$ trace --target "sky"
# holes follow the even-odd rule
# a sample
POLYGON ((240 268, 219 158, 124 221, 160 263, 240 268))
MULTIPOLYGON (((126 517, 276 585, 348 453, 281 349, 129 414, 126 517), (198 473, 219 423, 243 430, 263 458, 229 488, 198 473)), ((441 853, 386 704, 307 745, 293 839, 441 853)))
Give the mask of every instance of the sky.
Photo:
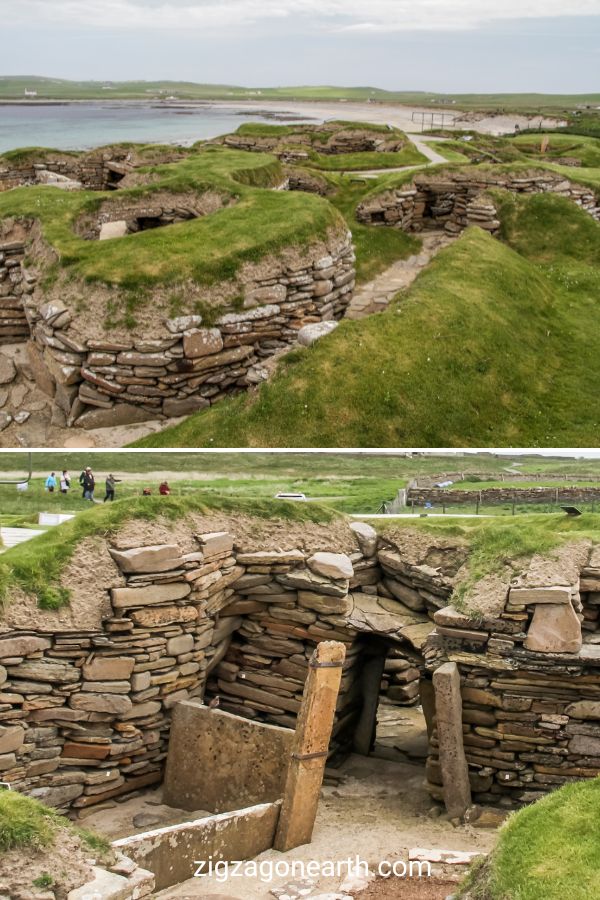
POLYGON ((39 75, 76 79, 166 79, 251 86, 275 86, 305 84, 367 85, 394 90, 424 90, 440 92, 523 92, 578 93, 600 92, 600 0, 461 0, 162 0, 0 0, 2 39, 1 75, 39 75))

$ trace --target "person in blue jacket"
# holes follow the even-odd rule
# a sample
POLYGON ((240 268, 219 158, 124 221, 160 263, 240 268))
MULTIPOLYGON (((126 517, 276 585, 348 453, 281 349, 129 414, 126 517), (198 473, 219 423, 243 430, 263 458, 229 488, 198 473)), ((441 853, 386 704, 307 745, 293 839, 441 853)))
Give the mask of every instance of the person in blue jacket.
POLYGON ((45 487, 47 491, 51 493, 55 491, 57 483, 54 471, 47 478, 45 482, 45 487))

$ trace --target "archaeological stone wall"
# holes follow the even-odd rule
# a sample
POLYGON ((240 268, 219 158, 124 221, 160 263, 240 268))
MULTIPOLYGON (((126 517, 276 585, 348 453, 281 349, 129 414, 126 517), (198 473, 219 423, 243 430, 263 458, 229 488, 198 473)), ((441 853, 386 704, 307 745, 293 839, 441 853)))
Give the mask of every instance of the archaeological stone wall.
POLYGON ((248 551, 230 532, 192 533, 183 550, 178 542, 150 544, 128 538, 126 546, 110 539, 107 547, 116 570, 97 626, 83 628, 44 616, 36 628, 12 625, 0 631, 0 778, 12 787, 72 814, 162 781, 173 707, 182 699, 219 697, 222 710, 256 721, 294 728, 310 658, 317 642, 331 639, 343 642, 347 651, 330 750, 331 755, 369 749, 372 739, 379 692, 398 703, 422 702, 431 736, 426 778, 433 797, 443 797, 431 676, 445 662, 457 663, 461 680, 463 737, 474 800, 516 804, 536 798, 556 785, 600 774, 600 651, 597 639, 600 616, 600 552, 586 544, 553 563, 539 560, 510 581, 479 586, 494 595, 496 606, 473 620, 449 605, 465 554, 440 546, 419 557, 377 535, 370 526, 355 522, 356 552, 308 552, 296 546, 248 551), (373 659, 381 662, 373 682, 373 659))
POLYGON ((480 490, 450 490, 431 488, 415 488, 407 490, 407 503, 423 506, 428 502, 437 506, 480 502, 484 504, 498 504, 515 502, 524 504, 533 503, 566 503, 591 502, 600 499, 600 487, 558 487, 520 488, 487 488, 480 490))
POLYGON ((591 189, 571 182, 559 175, 548 171, 528 172, 484 171, 468 169, 463 171, 449 171, 434 175, 426 174, 418 175, 409 183, 366 199, 357 208, 357 221, 367 224, 393 226, 405 231, 418 232, 428 229, 442 229, 453 235, 475 224, 495 235, 500 229, 497 209, 486 192, 493 188, 500 188, 516 193, 554 193, 572 200, 600 222, 600 201, 591 189))
POLYGON ((200 314, 161 319, 150 333, 110 332, 98 339, 86 335, 87 317, 78 322, 76 305, 59 299, 48 300, 42 284, 24 263, 37 227, 34 222, 12 222, 12 233, 0 242, 0 342, 28 341, 28 357, 37 385, 53 399, 63 424, 90 428, 186 415, 212 404, 227 395, 261 382, 268 376, 262 365, 270 356, 293 345, 303 325, 342 318, 355 285, 354 254, 350 232, 332 233, 321 242, 287 259, 285 253, 254 264, 247 264, 233 282, 224 284, 225 293, 239 299, 240 311, 231 311, 231 301, 208 327, 200 314))
MULTIPOLYGON (((472 793, 475 802, 513 804, 533 801, 557 786, 600 774, 600 649, 597 642, 600 598, 600 558, 596 547, 590 554, 582 551, 578 565, 557 566, 551 579, 537 568, 513 580, 502 611, 475 622, 450 606, 433 614, 437 626, 427 645, 434 655, 428 663, 435 669, 445 661, 457 663, 461 678, 463 739, 472 793)), ((427 766, 428 787, 433 797, 442 798, 442 775, 439 764, 437 737, 434 729, 427 766)))

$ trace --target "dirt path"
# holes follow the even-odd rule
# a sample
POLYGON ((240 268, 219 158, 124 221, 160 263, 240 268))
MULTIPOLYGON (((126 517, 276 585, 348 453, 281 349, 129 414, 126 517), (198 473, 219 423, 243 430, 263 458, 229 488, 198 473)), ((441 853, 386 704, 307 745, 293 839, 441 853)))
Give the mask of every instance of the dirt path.
MULTIPOLYGON (((453 827, 424 790, 424 764, 400 763, 376 757, 351 756, 337 772, 339 782, 324 785, 312 843, 283 854, 270 850, 260 855, 256 860, 287 861, 340 861, 358 857, 369 864, 369 869, 375 872, 382 861, 407 860, 409 848, 416 847, 488 852, 494 844, 495 832, 474 829, 470 826, 453 827)), ((291 878, 275 877, 270 884, 250 876, 220 884, 214 876, 201 879, 192 879, 158 894, 159 900, 181 900, 192 897, 226 897, 230 900, 272 900, 271 889, 285 886, 291 878)), ((434 865, 431 874, 442 879, 442 893, 419 893, 427 887, 428 878, 413 879, 420 892, 394 893, 392 887, 399 884, 398 878, 389 880, 390 893, 370 893, 372 897, 443 898, 452 892, 447 869, 434 865)), ((320 877, 313 886, 313 892, 339 891, 343 877, 320 877)), ((464 867, 455 867, 456 877, 464 874, 464 867)), ((377 884, 368 890, 381 890, 377 884)), ((402 883, 409 887, 407 879, 402 883)))
POLYGON ((346 318, 353 319, 359 319, 377 312, 383 311, 398 292, 409 287, 420 273, 440 250, 449 245, 455 238, 443 232, 430 232, 423 235, 423 245, 420 253, 397 261, 374 279, 358 288, 355 293, 346 312, 346 318))

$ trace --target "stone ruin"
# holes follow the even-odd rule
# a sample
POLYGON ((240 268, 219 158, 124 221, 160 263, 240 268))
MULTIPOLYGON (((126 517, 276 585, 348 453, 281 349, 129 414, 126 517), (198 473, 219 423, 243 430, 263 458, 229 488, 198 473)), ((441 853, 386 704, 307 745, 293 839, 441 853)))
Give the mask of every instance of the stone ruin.
MULTIPOLYGON (((207 407, 226 396, 262 382, 267 376, 263 365, 269 357, 295 344, 302 326, 342 318, 351 299, 355 282, 354 255, 351 233, 342 228, 298 251, 291 247, 256 263, 245 263, 233 280, 195 289, 198 301, 222 307, 208 326, 201 314, 157 318, 154 328, 109 330, 91 338, 89 312, 78 313, 77 297, 69 302, 61 289, 50 297, 35 269, 35 253, 47 254, 34 220, 5 220, 0 231, 0 345, 27 342, 28 364, 38 386, 54 403, 58 424, 92 428, 182 416, 207 407)), ((106 202, 94 221, 80 224, 88 238, 111 236, 101 230, 116 224, 123 235, 141 227, 157 227, 179 218, 194 217, 214 209, 214 198, 205 194, 191 208, 184 198, 175 205, 149 207, 106 202)), ((102 318, 102 305, 109 307, 114 290, 85 287, 85 292, 93 293, 95 316, 102 318)))
POLYGON ((429 730, 428 789, 451 808, 457 787, 445 778, 444 753, 464 762, 468 801, 515 805, 538 798, 559 784, 600 775, 600 553, 588 540, 566 544, 544 557, 534 556, 474 585, 474 612, 468 616, 451 605, 454 590, 468 570, 469 548, 458 541, 405 530, 378 536, 370 526, 356 522, 340 536, 339 526, 311 526, 310 545, 285 533, 286 523, 257 524, 237 537, 232 531, 199 532, 192 519, 174 536, 169 522, 144 523, 144 536, 135 525, 109 538, 95 538, 76 554, 94 552, 95 606, 84 606, 75 562, 63 572, 61 584, 73 591, 70 609, 42 613, 18 590, 5 609, 0 642, 0 774, 14 788, 71 814, 162 781, 173 708, 182 701, 220 696, 220 709, 259 722, 294 728, 312 649, 323 639, 343 642, 346 654, 330 749, 332 758, 372 749, 381 687, 398 703, 421 702, 429 730), (450 665, 461 690, 451 703, 434 686, 450 665), (454 746, 438 739, 438 722, 453 725, 454 746), (32 610, 28 625, 23 610, 32 610))
POLYGON ((309 151, 314 150, 323 155, 334 155, 365 152, 399 152, 407 145, 407 139, 403 134, 399 134, 390 127, 388 133, 384 130, 373 130, 367 125, 345 123, 327 122, 321 125, 302 124, 297 126, 298 130, 291 133, 260 135, 241 134, 235 133, 224 136, 217 141, 230 148, 252 152, 267 152, 272 153, 285 163, 295 163, 309 160, 309 151))
POLYGON ((365 199, 357 208, 357 220, 364 224, 392 226, 410 232, 420 232, 427 229, 444 230, 450 234, 457 234, 471 225, 476 225, 495 235, 501 227, 494 201, 486 192, 492 189, 503 189, 517 194, 552 193, 569 198, 592 216, 596 221, 600 221, 600 201, 592 189, 569 181, 559 174, 548 171, 501 171, 468 168, 464 170, 451 170, 434 175, 426 173, 417 176, 409 183, 365 199))

